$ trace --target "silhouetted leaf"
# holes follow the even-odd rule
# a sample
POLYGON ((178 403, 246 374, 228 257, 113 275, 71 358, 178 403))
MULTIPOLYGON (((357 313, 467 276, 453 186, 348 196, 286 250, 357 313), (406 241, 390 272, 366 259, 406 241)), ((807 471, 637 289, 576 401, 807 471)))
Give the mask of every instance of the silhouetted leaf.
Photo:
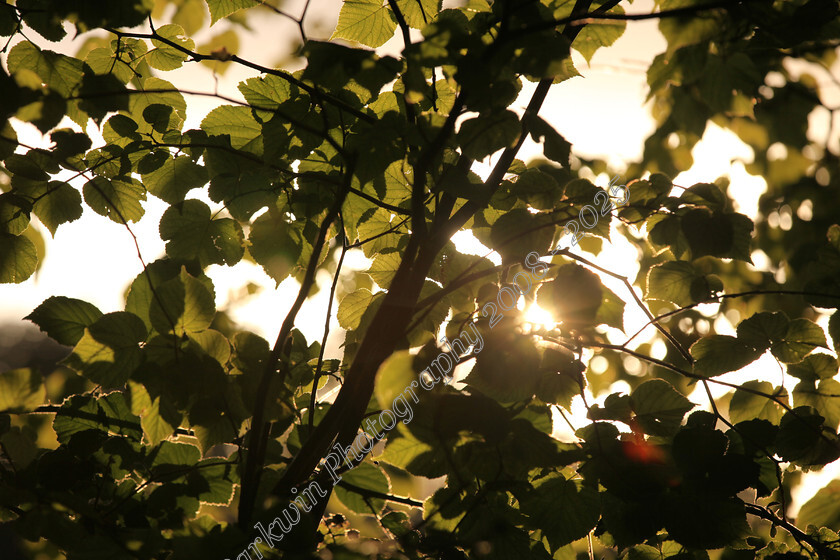
POLYGON ((25 318, 37 324, 41 330, 45 332, 52 338, 61 344, 72 346, 78 343, 79 339, 83 336, 85 328, 89 326, 103 315, 95 305, 81 300, 62 296, 51 296, 39 305, 25 318))

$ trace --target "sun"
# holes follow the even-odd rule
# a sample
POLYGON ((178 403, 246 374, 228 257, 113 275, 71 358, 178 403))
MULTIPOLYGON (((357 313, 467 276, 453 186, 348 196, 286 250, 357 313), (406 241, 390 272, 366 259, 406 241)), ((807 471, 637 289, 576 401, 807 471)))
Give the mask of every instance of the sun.
POLYGON ((539 329, 550 330, 554 328, 559 321, 549 312, 535 303, 532 303, 525 312, 523 318, 525 322, 531 324, 534 329, 539 329))

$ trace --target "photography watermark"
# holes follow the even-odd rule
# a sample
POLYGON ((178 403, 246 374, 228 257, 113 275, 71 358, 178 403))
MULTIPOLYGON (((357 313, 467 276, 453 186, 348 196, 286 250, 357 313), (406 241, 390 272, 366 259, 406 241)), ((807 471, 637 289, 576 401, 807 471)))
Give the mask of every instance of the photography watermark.
MULTIPOLYGON (((415 417, 411 402, 420 403, 415 389, 419 387, 429 391, 442 381, 447 386, 455 377, 449 374, 464 356, 475 357, 484 347, 484 340, 474 322, 469 322, 467 326, 475 336, 470 336, 466 329, 462 330, 457 338, 451 341, 445 336, 439 340, 445 347, 419 375, 417 380, 411 382, 393 399, 390 407, 379 412, 377 424, 385 430, 380 432, 377 428, 372 417, 365 419, 365 426, 347 449, 337 441, 319 465, 330 477, 330 482, 334 487, 340 480, 343 467, 349 470, 361 463, 372 450, 375 444, 382 440, 401 420, 406 425, 415 417)), ((301 519, 301 511, 308 512, 312 510, 319 498, 325 498, 328 494, 316 481, 312 481, 265 528, 260 521, 253 526, 260 534, 234 560, 251 560, 250 548, 256 559, 260 560, 264 557, 257 544, 263 544, 274 549, 301 519)), ((485 302, 481 309, 481 315, 487 319, 491 330, 504 317, 504 313, 516 307, 520 297, 528 294, 546 275, 549 266, 540 260, 542 255, 532 250, 524 259, 524 269, 513 275, 512 286, 503 286, 497 293, 494 301, 485 302)), ((594 227, 599 219, 599 214, 592 205, 582 207, 577 220, 565 223, 564 234, 572 235, 569 226, 573 226, 575 233, 571 246, 576 245, 580 237, 578 221, 587 229, 594 227), (592 213, 592 223, 584 219, 585 211, 592 213)), ((614 207, 610 198, 605 191, 599 191, 593 200, 597 204, 601 198, 600 218, 608 215, 614 207)), ((613 188, 624 188, 624 200, 617 206, 624 206, 629 200, 629 190, 625 185, 615 186, 616 176, 608 184, 610 195, 615 196, 613 188)), ((548 255, 553 255, 563 249, 559 246, 548 255)), ((293 488, 292 493, 297 494, 297 489, 293 488)))
POLYGON ((626 205, 629 200, 629 190, 626 185, 614 185, 614 182, 618 180, 619 176, 617 175, 610 180, 608 185, 609 197, 606 191, 599 191, 594 198, 593 205, 585 205, 580 211, 576 220, 571 220, 564 225, 564 232, 561 238, 561 242, 567 235, 572 237, 569 247, 562 247, 561 243, 549 254, 553 256, 561 250, 575 247, 583 234, 580 230, 580 224, 586 229, 592 229, 599 222, 600 218, 610 215, 613 209, 626 205), (610 197, 617 197, 613 189, 623 189, 623 199, 616 207, 610 197), (597 208, 600 203, 600 210, 597 208))
MULTIPOLYGON (((431 390, 438 383, 449 384, 455 377, 448 375, 458 363, 450 355, 455 355, 459 360, 461 356, 478 354, 484 347, 484 340, 473 322, 467 324, 474 336, 470 336, 465 328, 452 342, 446 336, 439 339, 448 349, 439 353, 427 368, 399 394, 392 401, 391 406, 378 414, 378 425, 385 429, 381 433, 376 427, 372 417, 366 418, 365 427, 349 447, 345 448, 337 441, 319 465, 330 477, 332 486, 337 484, 342 478, 339 472, 345 464, 348 470, 360 464, 380 440, 401 421, 406 425, 414 418, 414 412, 410 401, 419 402, 415 389, 421 387, 425 390, 431 390)), ((234 560, 251 560, 250 548, 257 560, 264 558, 257 545, 261 543, 273 548, 301 521, 301 510, 309 513, 319 498, 327 497, 327 493, 316 481, 312 481, 297 497, 292 500, 274 520, 265 527, 259 522, 254 525, 261 536, 257 537, 234 560)), ((294 495, 298 489, 292 489, 294 495)))

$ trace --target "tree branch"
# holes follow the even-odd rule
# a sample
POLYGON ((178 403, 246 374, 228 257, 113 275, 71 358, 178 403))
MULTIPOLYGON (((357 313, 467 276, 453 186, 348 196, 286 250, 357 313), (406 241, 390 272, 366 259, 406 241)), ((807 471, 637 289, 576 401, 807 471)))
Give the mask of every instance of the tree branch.
POLYGON ((323 336, 317 364, 313 379, 310 398, 309 419, 309 428, 311 431, 314 425, 314 421, 318 383, 322 371, 324 354, 330 329, 330 322, 334 298, 337 285, 344 260, 348 247, 346 240, 346 236, 342 235, 343 241, 339 261, 337 264, 330 290, 328 306, 327 309, 323 336))
MULTIPOLYGON (((338 108, 348 112, 356 117, 369 123, 376 122, 375 118, 349 105, 345 102, 312 86, 296 78, 284 71, 262 66, 231 54, 228 60, 262 73, 276 76, 300 88, 316 98, 323 99, 338 108)), ((106 28, 107 31, 119 37, 124 37, 144 39, 154 39, 190 56, 193 61, 197 62, 209 60, 218 60, 212 55, 204 55, 186 48, 176 42, 161 36, 155 32, 149 33, 138 33, 121 31, 114 29, 106 28)))
POLYGON ((388 501, 399 503, 415 507, 423 507, 423 503, 424 502, 407 497, 396 496, 357 486, 342 479, 338 483, 337 485, 361 495, 365 497, 382 499, 388 501))
MULTIPOLYGON (((353 167, 352 161, 345 173, 347 185, 338 192, 335 202, 322 222, 299 292, 281 327, 280 331, 265 366, 257 392, 257 398, 252 423, 245 469, 242 479, 242 493, 239 506, 239 523, 242 527, 249 525, 252 515, 264 460, 266 445, 270 434, 269 423, 263 419, 270 386, 278 364, 286 348, 297 314, 315 282, 315 274, 317 270, 321 253, 329 229, 338 215, 346 195, 351 180, 353 167)), ((282 368, 278 380, 281 388, 285 380, 286 368, 282 368)))

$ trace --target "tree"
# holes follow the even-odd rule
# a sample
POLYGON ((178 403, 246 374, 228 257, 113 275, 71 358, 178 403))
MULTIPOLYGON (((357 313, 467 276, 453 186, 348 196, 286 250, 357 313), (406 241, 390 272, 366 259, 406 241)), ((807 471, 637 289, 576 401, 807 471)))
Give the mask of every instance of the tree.
MULTIPOLYGON (((428 0, 344 0, 332 41, 309 40, 301 17, 300 71, 261 67, 222 48, 198 50, 192 37, 205 24, 203 3, 138 0, 96 5, 74 1, 22 0, 0 7, 0 34, 10 39, 0 85, 3 100, 0 280, 23 283, 39 266, 37 218, 52 234, 88 207, 130 232, 150 194, 169 205, 159 223, 167 255, 144 266, 125 297, 125 310, 104 314, 89 302, 62 296, 49 297, 26 317, 69 351, 62 365, 67 384, 47 383, 35 367, 0 373, 0 515, 12 530, 55 558, 261 558, 306 556, 319 549, 336 557, 571 558, 576 552, 633 558, 754 558, 840 558, 838 481, 832 482, 790 518, 790 497, 803 471, 819 469, 840 457, 838 364, 827 337, 840 342, 840 241, 837 148, 809 134, 808 119, 834 115, 818 80, 831 72, 840 31, 836 0, 657 1, 654 12, 628 14, 617 0, 474 1, 448 9, 428 0), (539 112, 548 91, 576 75, 571 48, 586 56, 613 44, 634 21, 656 18, 669 46, 646 71, 657 124, 626 185, 595 186, 594 177, 611 171, 602 160, 583 160, 539 112), (293 276, 301 286, 273 344, 237 326, 215 305, 208 265, 231 265, 250 257, 278 282, 293 276), (682 187, 670 179, 692 165, 691 151, 710 121, 736 133, 756 154, 748 171, 768 182, 755 220, 736 212, 728 179, 682 187), (223 97, 196 129, 184 130, 188 93, 157 75, 201 60, 248 67, 255 75, 239 84, 241 98, 223 97), (294 326, 322 268, 333 273, 330 308, 347 332, 341 360, 325 358, 324 341, 307 340, 294 326), (637 249, 642 272, 630 279, 597 258, 609 236, 624 236, 637 249), (571 443, 552 438, 552 409, 563 413, 579 395, 587 405, 571 443), (457 251, 451 237, 465 229, 501 257, 501 264, 457 251), (9 118, 32 123, 53 142, 50 150, 19 143, 9 118), (654 332, 642 343, 624 329, 624 307, 644 311, 654 332), (724 376, 762 358, 778 363, 769 381, 724 376), (412 479, 445 480, 425 502, 398 495, 412 479), (80 33, 75 56, 38 46, 64 37, 69 23, 80 33), (556 314, 557 325, 528 325, 524 309, 536 303, 556 314), (527 136, 541 143, 546 157, 526 163, 516 157, 527 136), (367 271, 344 271, 344 256, 357 249, 373 261, 367 271), (400 57, 378 56, 373 50, 398 33, 405 43, 400 57), (511 110, 525 80, 537 84, 524 112, 511 110), (327 497, 334 494, 353 517, 326 513, 327 497), (327 381, 341 386, 331 403, 316 396, 327 381), (474 163, 492 156, 492 172, 480 178, 474 163), (622 281, 620 294, 601 283, 607 276, 622 281), (605 394, 620 379, 631 392, 605 394), (455 366, 470 373, 451 384, 455 366), (90 120, 104 140, 87 135, 90 120), (756 250, 767 264, 752 264, 756 250)), ((245 25, 248 15, 292 18, 284 10, 256 0, 206 0, 213 23, 225 18, 245 25)))

